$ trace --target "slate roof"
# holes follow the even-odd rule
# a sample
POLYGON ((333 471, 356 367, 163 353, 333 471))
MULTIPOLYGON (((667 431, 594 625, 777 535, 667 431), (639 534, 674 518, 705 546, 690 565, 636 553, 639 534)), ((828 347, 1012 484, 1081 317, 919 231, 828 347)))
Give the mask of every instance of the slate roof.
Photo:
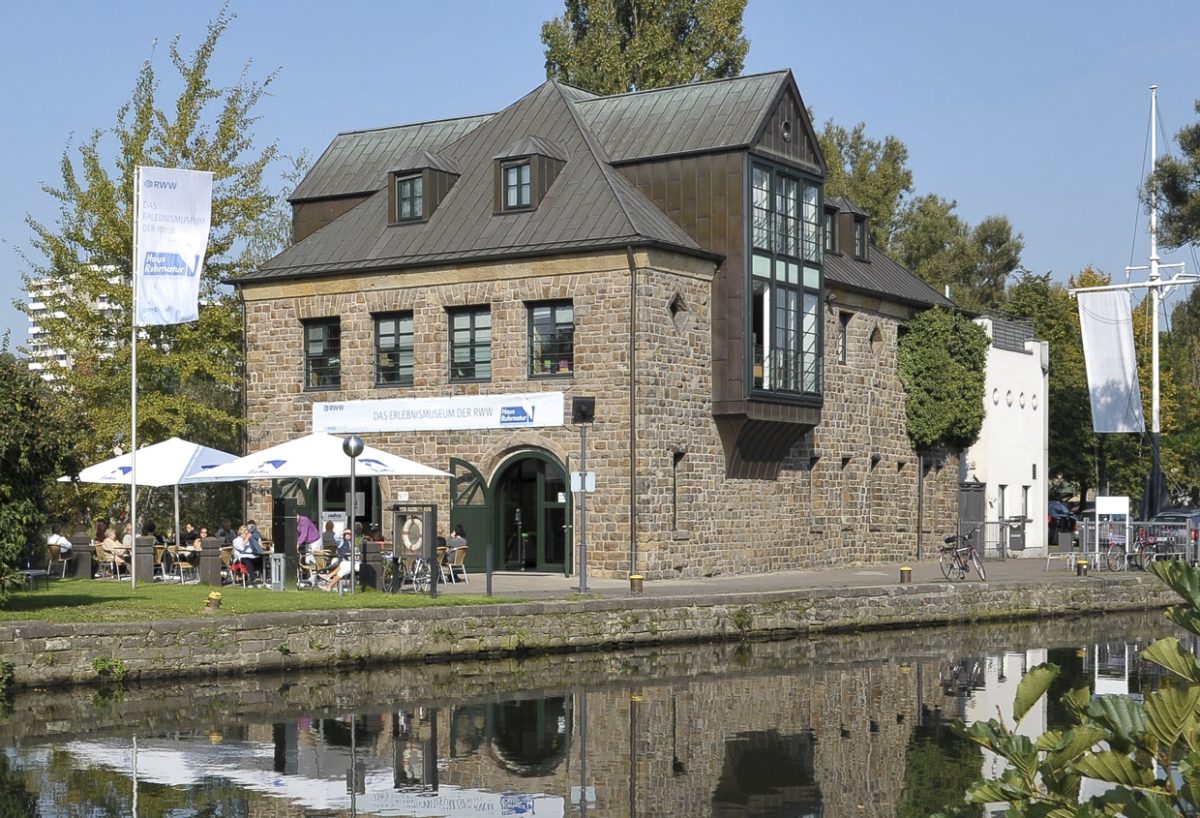
MULTIPOLYGON (((501 258, 631 245, 667 247, 714 259, 720 257, 703 249, 608 163, 603 150, 580 123, 569 95, 558 82, 548 81, 508 108, 466 129, 456 140, 439 146, 425 145, 463 172, 428 221, 389 226, 386 170, 397 154, 385 160, 376 140, 368 140, 378 181, 367 199, 255 270, 233 280, 244 281, 419 266, 453 260, 501 258), (553 146, 568 159, 536 210, 493 214, 494 176, 492 158, 529 136, 553 146)), ((300 193, 311 198, 316 190, 333 189, 330 180, 309 185, 300 193)), ((320 169, 322 179, 329 180, 331 166, 342 161, 341 155, 320 169)), ((362 190, 368 179, 340 186, 345 190, 362 190)), ((352 139, 336 148, 347 152, 352 139)))
POLYGON ((781 88, 788 81, 789 71, 744 76, 735 80, 717 80, 663 89, 587 99, 575 105, 587 125, 605 147, 612 162, 616 163, 711 150, 732 149, 751 145, 758 128, 781 88))
POLYGON ((488 114, 393 127, 343 133, 337 135, 288 200, 294 203, 310 199, 330 198, 374 192, 385 186, 388 171, 395 169, 397 160, 408 151, 426 150, 432 152, 464 135, 490 119, 493 115, 488 114))
POLYGON ((850 255, 830 253, 824 254, 824 272, 826 283, 873 295, 885 295, 899 302, 922 307, 937 306, 957 310, 956 305, 923 280, 889 257, 883 251, 871 245, 867 261, 856 260, 850 255))

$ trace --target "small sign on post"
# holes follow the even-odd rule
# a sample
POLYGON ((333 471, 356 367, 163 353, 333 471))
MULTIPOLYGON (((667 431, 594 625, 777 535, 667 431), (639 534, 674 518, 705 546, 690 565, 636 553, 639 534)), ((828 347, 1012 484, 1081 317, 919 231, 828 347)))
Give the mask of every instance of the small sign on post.
POLYGON ((585 472, 573 471, 571 474, 571 491, 577 493, 581 492, 588 493, 594 493, 596 481, 596 473, 592 471, 585 472))

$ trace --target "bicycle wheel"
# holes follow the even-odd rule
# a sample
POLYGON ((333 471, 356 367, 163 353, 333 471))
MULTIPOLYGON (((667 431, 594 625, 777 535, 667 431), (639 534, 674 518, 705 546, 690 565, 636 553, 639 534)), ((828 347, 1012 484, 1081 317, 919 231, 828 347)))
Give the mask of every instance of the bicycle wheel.
POLYGON ((1106 553, 1105 562, 1107 569, 1111 571, 1118 571, 1125 567, 1126 562, 1124 548, 1115 544, 1110 546, 1106 553))
POLYGON ((974 548, 971 548, 970 552, 971 562, 977 571, 981 581, 986 581, 986 573, 982 561, 974 548))
POLYGON ((396 568, 392 560, 384 562, 383 592, 391 594, 398 590, 398 585, 396 581, 397 573, 396 568))
POLYGON ((939 565, 943 574, 948 581, 957 581, 962 579, 965 575, 965 565, 953 550, 940 551, 939 558, 939 565))
POLYGON ((1149 545, 1142 545, 1137 548, 1137 558, 1138 566, 1142 571, 1146 570, 1154 558, 1154 551, 1149 545))
POLYGON ((412 581, 414 592, 421 593, 428 593, 430 586, 432 573, 430 564, 424 558, 419 558, 414 565, 412 581))

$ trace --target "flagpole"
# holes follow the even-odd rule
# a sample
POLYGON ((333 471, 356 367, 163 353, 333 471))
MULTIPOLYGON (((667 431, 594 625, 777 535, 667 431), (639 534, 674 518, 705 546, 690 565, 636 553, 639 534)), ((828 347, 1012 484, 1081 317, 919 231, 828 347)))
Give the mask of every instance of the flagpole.
POLYGON ((137 265, 139 242, 141 167, 135 166, 133 200, 131 276, 132 289, 131 296, 131 445, 130 459, 131 493, 129 524, 131 531, 130 565, 131 571, 131 589, 136 589, 137 558, 136 537, 136 502, 137 480, 136 460, 137 450, 137 286, 138 284, 137 265))

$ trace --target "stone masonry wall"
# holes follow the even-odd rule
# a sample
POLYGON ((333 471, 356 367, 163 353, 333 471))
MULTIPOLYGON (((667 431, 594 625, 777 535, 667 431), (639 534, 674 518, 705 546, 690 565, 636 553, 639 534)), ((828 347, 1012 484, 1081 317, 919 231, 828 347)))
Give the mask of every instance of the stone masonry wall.
POLYGON ((602 649, 613 646, 796 635, 817 632, 1165 607, 1174 595, 1152 576, 1129 576, 1116 578, 1085 577, 1068 585, 1053 583, 1041 586, 976 583, 957 585, 939 583, 716 596, 679 605, 679 600, 637 597, 456 607, 451 615, 443 608, 374 609, 231 616, 153 623, 136 630, 117 623, 26 623, 0 626, 0 656, 13 665, 14 682, 23 686, 95 681, 95 661, 120 659, 132 680, 367 665, 495 655, 602 649))
MULTIPOLYGON (((630 272, 625 254, 549 259, 278 284, 256 284, 246 289, 248 446, 255 451, 311 431, 312 403, 322 401, 564 391, 568 418, 571 396, 596 396, 597 421, 588 432, 588 468, 598 474, 597 491, 588 498, 588 566, 595 576, 618 577, 637 569, 649 579, 706 576, 903 559, 917 555, 917 459, 905 435, 903 390, 895 373, 896 329, 908 313, 894 305, 860 302, 851 306, 847 365, 836 363, 837 310, 825 309, 825 400, 821 425, 793 449, 777 481, 726 479, 723 449, 711 408, 711 263, 656 251, 637 253, 636 566, 631 566, 630 491, 630 272), (528 377, 528 302, 571 298, 575 317, 575 370, 569 379, 528 377), (491 307, 493 375, 489 383, 449 383, 446 308, 479 304, 491 307), (375 388, 373 313, 400 310, 414 311, 415 383, 411 388, 375 388), (341 316, 341 389, 326 391, 303 390, 302 320, 341 316)), ((370 434, 365 442, 444 469, 452 457, 469 461, 490 481, 506 458, 523 451, 546 452, 569 470, 577 468, 578 430, 569 424, 563 428, 370 434)), ((957 460, 951 456, 926 474, 923 543, 936 543, 936 534, 952 530, 957 514, 957 460)), ((412 502, 436 502, 443 530, 448 525, 449 497, 446 479, 381 479, 384 505, 406 490, 412 502)), ((251 494, 250 516, 261 521, 270 517, 269 496, 251 494)))

